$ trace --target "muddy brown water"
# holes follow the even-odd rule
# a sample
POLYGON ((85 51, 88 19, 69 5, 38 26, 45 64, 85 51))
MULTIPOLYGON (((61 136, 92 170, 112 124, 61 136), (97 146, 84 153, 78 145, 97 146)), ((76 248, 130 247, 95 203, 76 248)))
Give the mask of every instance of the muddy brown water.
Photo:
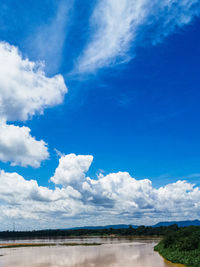
MULTIPOLYGON (((0 249, 0 267, 176 267, 182 265, 173 264, 164 260, 157 252, 154 252, 153 247, 157 244, 159 240, 150 238, 147 239, 143 238, 137 238, 133 239, 123 238, 76 238, 72 239, 43 240, 19 240, 14 242, 21 243, 56 243, 56 246, 40 247, 10 248, 0 249), (74 246, 60 246, 59 243, 73 243, 71 242, 80 244, 83 243, 103 243, 99 246, 86 246, 82 245, 74 246)), ((13 239, 8 241, 0 242, 1 243, 13 243, 13 239)))

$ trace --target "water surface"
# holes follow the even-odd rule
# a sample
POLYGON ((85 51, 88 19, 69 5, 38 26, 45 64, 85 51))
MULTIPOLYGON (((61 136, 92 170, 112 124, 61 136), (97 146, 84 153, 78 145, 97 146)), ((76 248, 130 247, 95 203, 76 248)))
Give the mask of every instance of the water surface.
MULTIPOLYGON (((130 267, 177 267, 178 265, 167 262, 156 252, 154 252, 153 247, 157 244, 158 240, 154 239, 148 239, 106 238, 77 238, 73 239, 64 239, 54 240, 57 246, 41 247, 14 248, 4 249, 0 249, 0 260, 0 267, 55 267, 130 267), (61 242, 66 243, 103 243, 99 246, 59 246, 61 242)), ((43 239, 42 242, 53 243, 51 239, 43 239)), ((25 243, 25 240, 18 240, 19 243, 25 243)), ((27 243, 33 243, 33 241, 33 240, 26 240, 27 243)), ((34 240, 37 243, 42 241, 37 239, 38 240, 34 240)), ((9 241, 13 243, 13 240, 9 241)))

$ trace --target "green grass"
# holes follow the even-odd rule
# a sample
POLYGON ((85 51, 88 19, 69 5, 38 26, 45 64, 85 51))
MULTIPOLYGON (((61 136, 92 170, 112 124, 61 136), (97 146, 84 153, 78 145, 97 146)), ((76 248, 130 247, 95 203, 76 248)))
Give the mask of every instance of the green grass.
POLYGON ((60 244, 52 243, 28 243, 20 244, 14 243, 16 244, 8 244, 0 246, 0 249, 7 248, 14 248, 31 247, 43 247, 56 246, 60 245, 61 246, 95 246, 102 245, 102 243, 58 243, 60 244))
POLYGON ((39 247, 52 246, 56 246, 56 244, 33 244, 35 243, 30 244, 26 243, 28 244, 19 244, 15 243, 17 244, 6 245, 0 246, 0 249, 7 248, 14 248, 29 247, 39 247))

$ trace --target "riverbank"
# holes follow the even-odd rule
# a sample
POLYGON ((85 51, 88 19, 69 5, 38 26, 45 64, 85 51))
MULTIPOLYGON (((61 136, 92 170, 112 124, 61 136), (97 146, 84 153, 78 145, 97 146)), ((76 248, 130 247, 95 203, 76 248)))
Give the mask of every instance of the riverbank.
POLYGON ((32 247, 42 247, 59 246, 98 246, 103 244, 101 243, 7 243, 5 243, 0 244, 0 249, 9 248, 15 248, 32 247))
POLYGON ((200 267, 200 231, 199 227, 194 227, 193 226, 189 227, 180 229, 176 232, 169 232, 159 243, 159 244, 154 247, 154 250, 160 253, 165 259, 174 263, 179 263, 189 267, 200 267))

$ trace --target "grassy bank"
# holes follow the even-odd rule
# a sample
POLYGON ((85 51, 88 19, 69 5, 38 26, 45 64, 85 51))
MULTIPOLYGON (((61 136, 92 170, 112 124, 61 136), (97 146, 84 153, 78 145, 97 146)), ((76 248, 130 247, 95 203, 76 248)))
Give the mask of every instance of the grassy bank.
POLYGON ((175 231, 169 231, 165 236, 161 242, 154 248, 156 252, 157 251, 166 259, 174 263, 180 263, 185 265, 189 267, 200 267, 200 227, 196 227, 192 226, 191 227, 181 228, 179 230, 175 231))
POLYGON ((0 245, 0 249, 7 248, 13 248, 30 247, 41 247, 58 246, 97 246, 103 244, 101 243, 6 243, 8 244, 4 244, 0 245))

